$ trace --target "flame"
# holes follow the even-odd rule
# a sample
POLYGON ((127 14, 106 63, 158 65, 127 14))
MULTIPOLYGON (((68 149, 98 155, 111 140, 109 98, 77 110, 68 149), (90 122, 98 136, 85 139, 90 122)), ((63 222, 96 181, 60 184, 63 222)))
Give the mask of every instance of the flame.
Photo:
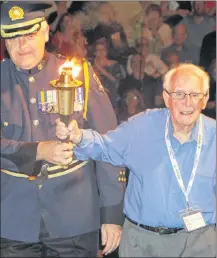
POLYGON ((62 65, 60 66, 59 70, 59 74, 61 74, 63 69, 63 68, 68 67, 68 68, 71 67, 72 69, 72 75, 73 79, 77 77, 79 74, 81 70, 81 66, 80 66, 76 64, 75 65, 75 60, 70 60, 72 61, 66 60, 66 62, 62 65))

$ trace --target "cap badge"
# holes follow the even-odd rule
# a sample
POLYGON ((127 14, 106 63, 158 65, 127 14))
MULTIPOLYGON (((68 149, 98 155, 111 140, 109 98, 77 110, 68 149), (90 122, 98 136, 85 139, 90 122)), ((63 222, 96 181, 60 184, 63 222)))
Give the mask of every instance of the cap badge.
POLYGON ((21 7, 15 6, 13 6, 9 11, 9 16, 13 22, 14 21, 17 20, 25 18, 24 17, 24 11, 21 7))

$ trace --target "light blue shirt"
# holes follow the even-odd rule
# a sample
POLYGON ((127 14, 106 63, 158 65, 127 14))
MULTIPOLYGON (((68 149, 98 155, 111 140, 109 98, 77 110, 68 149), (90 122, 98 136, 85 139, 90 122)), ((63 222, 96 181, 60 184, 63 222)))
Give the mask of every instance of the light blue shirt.
MULTIPOLYGON (((130 171, 129 181, 125 195, 125 200, 124 211, 127 216, 138 223, 150 226, 180 227, 184 227, 183 221, 180 217, 180 211, 187 208, 185 197, 178 183, 173 170, 166 145, 165 138, 165 126, 168 109, 161 109, 157 110, 150 110, 139 114, 131 118, 126 122, 122 123, 116 130, 110 131, 106 135, 101 135, 91 130, 82 130, 83 134, 83 138, 80 147, 75 147, 74 152, 78 159, 85 160, 90 158, 111 163, 114 165, 128 167, 130 171)), ((191 207, 197 207, 201 210, 206 223, 211 224, 216 223, 216 124, 214 120, 203 115, 203 143, 199 162, 192 188, 189 195, 189 202, 191 207)), ((196 151, 198 127, 198 122, 195 126, 188 142, 181 144, 173 135, 172 125, 170 120, 169 129, 169 136, 182 176, 185 187, 186 189, 188 184, 192 170, 196 151)))

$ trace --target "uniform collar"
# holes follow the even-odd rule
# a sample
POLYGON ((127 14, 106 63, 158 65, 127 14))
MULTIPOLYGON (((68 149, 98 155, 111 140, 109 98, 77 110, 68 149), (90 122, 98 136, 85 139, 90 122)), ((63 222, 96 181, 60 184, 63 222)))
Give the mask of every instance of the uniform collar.
POLYGON ((43 58, 39 64, 33 68, 29 70, 22 69, 16 66, 15 66, 17 70, 28 75, 34 75, 41 71, 46 65, 49 58, 49 53, 45 51, 44 57, 43 58))

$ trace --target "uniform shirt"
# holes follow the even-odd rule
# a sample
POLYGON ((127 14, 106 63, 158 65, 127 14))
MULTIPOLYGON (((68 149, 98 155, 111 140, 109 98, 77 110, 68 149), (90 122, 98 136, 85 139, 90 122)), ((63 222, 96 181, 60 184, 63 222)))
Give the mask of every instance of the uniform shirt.
MULTIPOLYGON (((42 216, 51 238, 72 237, 100 229, 100 224, 123 224, 122 204, 124 189, 124 183, 117 180, 121 169, 102 162, 93 162, 83 163, 79 161, 69 166, 69 169, 74 168, 73 172, 54 178, 42 180, 38 179, 31 181, 25 178, 13 176, 1 172, 1 237, 18 241, 35 242, 39 240, 40 221, 42 216)), ((55 134, 55 120, 59 117, 59 113, 40 112, 39 103, 43 102, 48 99, 48 91, 55 90, 50 85, 50 81, 59 78, 58 70, 65 61, 64 57, 48 54, 46 58, 37 66, 29 71, 20 69, 9 59, 1 63, 1 169, 8 170, 13 172, 31 175, 40 173, 40 167, 36 160, 36 149, 39 141, 58 140, 55 134)), ((90 82, 87 112, 87 122, 83 118, 83 110, 79 109, 79 105, 74 105, 76 111, 70 116, 70 120, 75 118, 81 128, 91 128, 103 134, 117 126, 115 115, 108 98, 99 82, 94 75, 93 69, 89 66, 89 76, 90 82)), ((49 174, 65 171, 63 167, 58 170, 50 171, 49 174)), ((78 77, 84 83, 83 68, 78 77)))
MULTIPOLYGON (((125 166, 130 169, 130 175, 125 196, 125 204, 124 211, 127 216, 138 223, 150 226, 159 226, 184 228, 183 222, 180 216, 180 211, 187 208, 185 197, 179 186, 172 167, 165 141, 165 126, 168 109, 161 109, 138 114, 119 126, 117 129, 101 136, 92 130, 83 131, 83 139, 80 145, 75 149, 75 153, 78 159, 84 160, 90 158, 101 160, 117 165, 125 166)), ((215 121, 203 115, 203 132, 204 136, 200 159, 193 185, 189 195, 190 206, 194 207, 198 206, 202 212, 207 225, 216 223, 216 128, 215 121)), ((192 169, 195 156, 198 124, 195 125, 190 138, 188 142, 181 144, 173 137, 172 130, 172 125, 170 120, 169 129, 169 136, 183 179, 186 189, 188 184, 192 169)))

